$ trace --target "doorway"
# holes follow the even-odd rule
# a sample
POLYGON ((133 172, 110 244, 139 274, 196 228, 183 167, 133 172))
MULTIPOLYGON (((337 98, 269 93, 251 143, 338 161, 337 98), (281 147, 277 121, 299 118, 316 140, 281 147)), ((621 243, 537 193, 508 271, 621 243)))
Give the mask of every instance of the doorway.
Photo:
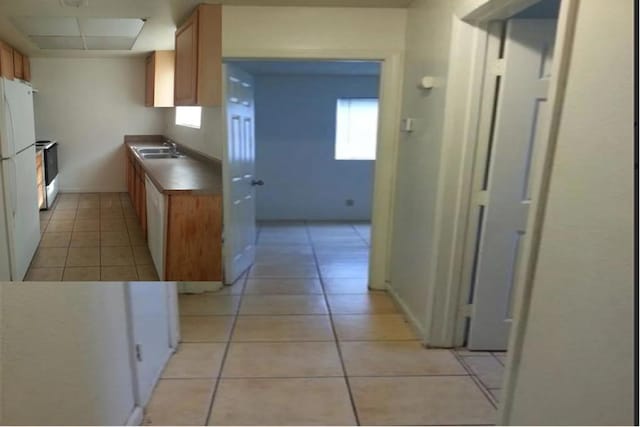
MULTIPOLYGON (((225 65, 227 86, 228 196, 225 229, 232 231, 224 237, 227 248, 225 282, 230 285, 256 262, 249 274, 267 277, 321 275, 328 280, 347 279, 363 293, 369 288, 385 289, 385 271, 379 271, 377 281, 370 273, 370 260, 376 252, 370 250, 376 174, 376 158, 385 148, 379 143, 380 80, 382 65, 380 61, 279 60, 228 60, 225 65), (314 257, 292 257, 303 263, 297 267, 282 265, 260 258, 261 246, 306 245, 314 257)), ((378 246, 378 258, 385 253, 385 238, 378 246)), ((378 234, 385 234, 384 222, 378 234)))
POLYGON ((548 105, 549 83, 552 76, 559 0, 544 0, 506 20, 489 22, 482 104, 472 190, 475 198, 468 224, 469 235, 467 252, 466 275, 470 279, 467 303, 471 306, 465 344, 471 350, 506 350, 513 314, 513 289, 522 256, 527 221, 532 200, 532 170, 536 168, 543 131, 548 125, 548 105))

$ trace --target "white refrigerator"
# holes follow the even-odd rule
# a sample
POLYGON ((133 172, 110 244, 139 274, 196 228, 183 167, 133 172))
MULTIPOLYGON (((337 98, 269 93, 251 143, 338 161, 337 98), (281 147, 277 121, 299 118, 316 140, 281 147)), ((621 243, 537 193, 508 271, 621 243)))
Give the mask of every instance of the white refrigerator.
POLYGON ((19 281, 23 280, 40 241, 40 233, 39 210, 37 196, 35 136, 33 97, 33 89, 28 85, 16 80, 14 82, 0 77, 0 179, 1 183, 0 200, 0 281, 19 281))

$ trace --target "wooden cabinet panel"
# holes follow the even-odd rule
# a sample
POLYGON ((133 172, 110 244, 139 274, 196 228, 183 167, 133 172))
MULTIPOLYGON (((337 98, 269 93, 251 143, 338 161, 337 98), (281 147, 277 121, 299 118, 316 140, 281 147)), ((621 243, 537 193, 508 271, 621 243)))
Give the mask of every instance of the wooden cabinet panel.
POLYGON ((22 59, 23 61, 23 80, 31 82, 31 76, 30 61, 29 57, 23 55, 22 59))
POLYGON ((174 101, 175 105, 195 105, 197 101, 197 65, 198 43, 197 39, 198 23, 198 17, 196 12, 176 33, 175 45, 176 49, 175 82, 175 97, 174 101))
MULTIPOLYGON (((178 194, 172 193, 166 195, 166 236, 164 248, 164 263, 165 275, 160 279, 170 281, 222 281, 222 200, 220 195, 201 195, 185 191, 178 194)), ((129 147, 126 156, 126 170, 127 186, 131 201, 146 238, 148 234, 146 193, 146 175, 144 169, 129 147)))
POLYGON ((222 9, 220 5, 204 4, 199 6, 191 16, 176 32, 175 44, 176 48, 175 67, 175 105, 194 106, 220 106, 222 101, 221 93, 222 83, 222 9))
POLYGON ((199 11, 198 56, 198 76, 197 83, 198 105, 207 106, 218 106, 222 105, 222 9, 220 5, 202 5, 199 11))
POLYGON ((145 178, 144 171, 132 154, 128 150, 126 157, 126 171, 127 187, 132 205, 137 216, 144 235, 146 237, 147 224, 146 223, 146 201, 145 178))
POLYGON ((174 106, 174 81, 175 51, 156 51, 147 57, 146 62, 146 88, 145 105, 149 107, 170 107, 174 106))
POLYGON ((14 59, 13 48, 5 43, 0 42, 0 76, 8 79, 13 80, 15 76, 14 67, 14 59))
POLYGON ((145 71, 146 78, 145 93, 145 106, 150 107, 154 107, 154 96, 155 74, 155 55, 151 54, 146 58, 145 71))
POLYGON ((168 210, 165 269, 165 280, 174 281, 222 281, 222 220, 221 197, 217 196, 185 194, 186 195, 169 195, 168 200, 168 210))
POLYGON ((14 49, 13 53, 14 69, 14 74, 15 78, 22 79, 24 80, 23 57, 21 53, 14 49))

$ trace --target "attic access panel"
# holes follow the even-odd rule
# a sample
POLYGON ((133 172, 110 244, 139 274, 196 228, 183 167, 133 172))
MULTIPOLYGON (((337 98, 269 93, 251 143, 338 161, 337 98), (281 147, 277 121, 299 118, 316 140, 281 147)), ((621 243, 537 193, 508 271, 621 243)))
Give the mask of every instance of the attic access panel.
POLYGON ((47 50, 58 49, 83 50, 132 50, 139 35, 144 27, 145 21, 139 18, 91 18, 69 17, 15 17, 11 20, 19 30, 26 35, 41 49, 47 50))

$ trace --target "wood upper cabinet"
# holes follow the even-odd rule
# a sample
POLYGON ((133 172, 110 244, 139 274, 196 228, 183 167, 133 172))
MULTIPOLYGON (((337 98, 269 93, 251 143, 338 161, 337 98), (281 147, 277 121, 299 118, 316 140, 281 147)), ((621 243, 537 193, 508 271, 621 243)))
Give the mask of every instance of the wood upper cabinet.
POLYGON ((14 57, 13 48, 5 43, 0 41, 0 76, 8 79, 13 80, 15 76, 14 63, 14 57))
POLYGON ((4 42, 0 41, 0 76, 12 80, 15 78, 27 81, 31 81, 30 61, 28 57, 4 42))
POLYGON ((222 9, 220 5, 206 4, 200 4, 186 22, 176 31, 175 42, 175 90, 174 102, 176 106, 220 106, 222 101, 222 31, 222 9))
POLYGON ((23 69, 23 80, 27 81, 31 81, 30 61, 29 57, 23 55, 22 57, 23 65, 22 63, 23 69))
POLYGON ((146 58, 145 72, 146 78, 145 105, 149 107, 170 107, 174 106, 173 97, 174 99, 174 73, 175 51, 155 51, 146 58))
POLYGON ((14 73, 14 77, 20 79, 24 80, 23 55, 18 51, 14 49, 13 52, 14 73))

